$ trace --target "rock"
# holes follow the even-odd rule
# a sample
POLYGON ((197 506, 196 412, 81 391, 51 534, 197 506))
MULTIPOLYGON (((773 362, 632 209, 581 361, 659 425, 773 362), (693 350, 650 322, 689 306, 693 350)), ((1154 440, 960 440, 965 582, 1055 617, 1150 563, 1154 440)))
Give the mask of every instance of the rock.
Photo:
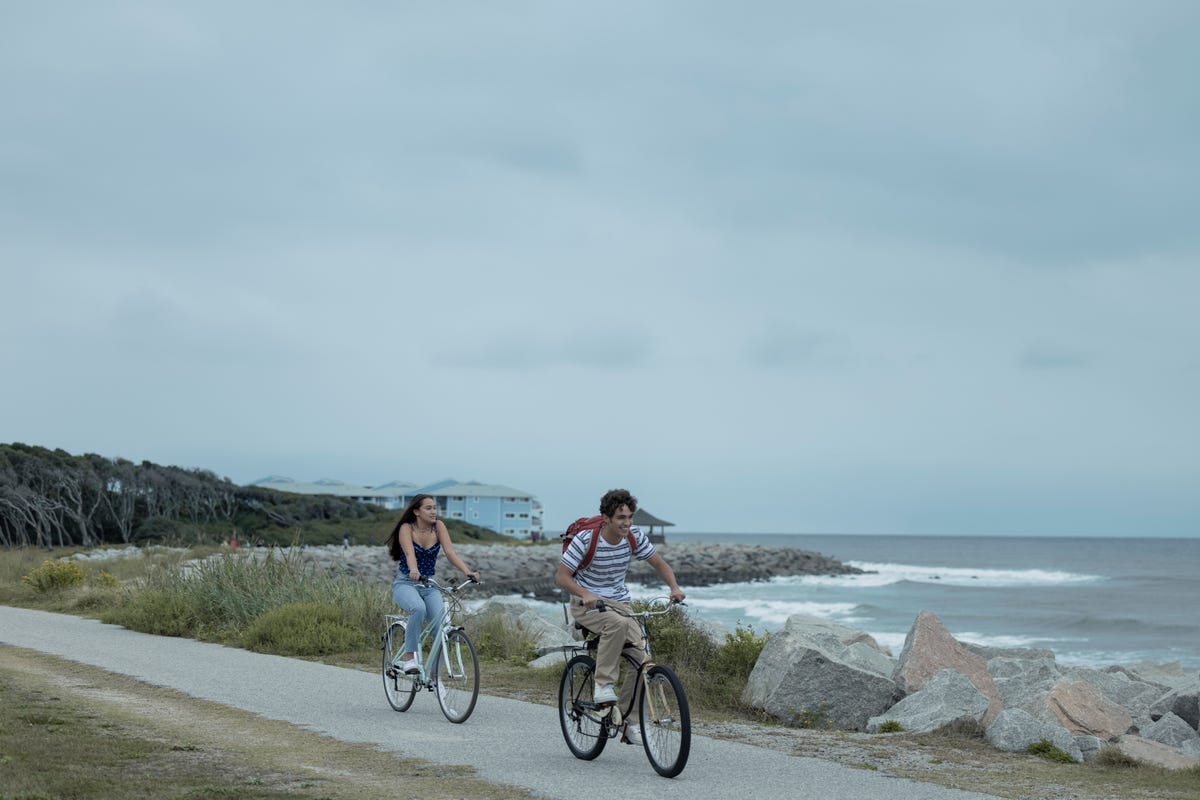
POLYGON ((1137 735, 1127 734, 1121 736, 1114 745, 1124 754, 1129 757, 1153 765, 1172 770, 1188 769, 1200 765, 1200 757, 1187 755, 1163 744, 1145 739, 1137 735))
POLYGON ((1132 716, 1123 708, 1109 701, 1097 690, 1086 682, 1062 680, 1052 688, 1046 699, 1046 707, 1062 727, 1076 735, 1093 735, 1103 739, 1110 740, 1127 732, 1133 724, 1132 716))
POLYGON ((1045 698, 1053 687, 1061 678, 1062 674, 1053 657, 1017 658, 1004 656, 991 659, 988 663, 988 671, 992 676, 1001 698, 1004 709, 1020 708, 1040 718, 1045 716, 1045 698))
POLYGON ((1159 719, 1141 730, 1139 734, 1142 738, 1160 743, 1181 750, 1187 743, 1194 742, 1200 746, 1200 734, 1181 718, 1173 713, 1168 712, 1159 719))
POLYGON ((862 639, 860 632, 819 618, 795 615, 788 619, 783 628, 769 638, 748 680, 743 699, 747 704, 764 710, 792 726, 823 723, 835 727, 862 730, 870 717, 882 714, 900 695, 891 676, 895 662, 874 645, 862 639))
POLYGON ((989 709, 983 720, 984 725, 990 724, 1003 707, 1000 695, 995 683, 988 671, 987 662, 980 656, 967 649, 950 634, 936 614, 921 610, 907 636, 893 678, 902 692, 911 693, 920 689, 926 682, 943 669, 950 669, 965 675, 989 700, 989 709))
POLYGON ((984 717, 990 705, 989 699, 981 693, 967 677, 953 670, 942 670, 925 683, 921 690, 907 696, 883 714, 869 719, 865 730, 871 733, 878 733, 882 724, 889 721, 897 721, 907 731, 919 733, 931 731, 962 719, 970 719, 978 722, 984 717))
POLYGON ((1007 648, 981 645, 968 642, 960 642, 966 649, 988 661, 995 658, 1032 659, 1044 659, 1055 660, 1055 653, 1049 649, 1037 648, 1007 648))
POLYGON ((1161 696, 1162 690, 1158 684, 1146 682, 1123 671, 1098 670, 1076 666, 1062 668, 1064 680, 1085 682, 1099 692, 1108 702, 1122 707, 1132 716, 1134 723, 1140 726, 1151 723, 1150 705, 1161 696))
POLYGON ((1169 663, 1137 662, 1132 664, 1107 667, 1104 671, 1121 671, 1144 682, 1157 684, 1162 686, 1166 689, 1183 689, 1200 682, 1200 678, 1195 671, 1185 671, 1179 661, 1169 663))
POLYGON ((1084 759, 1083 753, 1075 738, 1064 728, 1039 719, 1021 709, 1013 708, 1002 711, 991 725, 987 727, 985 734, 989 742, 998 749, 1009 752, 1025 752, 1029 746, 1045 740, 1066 753, 1078 762, 1084 759))
POLYGON ((1152 720, 1158 719, 1168 713, 1172 713, 1184 720, 1194 730, 1200 728, 1200 686, 1194 685, 1190 688, 1178 688, 1171 690, 1151 704, 1148 713, 1152 720))
POLYGON ((1098 737, 1089 735, 1082 735, 1073 737, 1076 745, 1080 751, 1084 762, 1089 762, 1094 761, 1099 754, 1100 750, 1105 746, 1106 742, 1098 737))

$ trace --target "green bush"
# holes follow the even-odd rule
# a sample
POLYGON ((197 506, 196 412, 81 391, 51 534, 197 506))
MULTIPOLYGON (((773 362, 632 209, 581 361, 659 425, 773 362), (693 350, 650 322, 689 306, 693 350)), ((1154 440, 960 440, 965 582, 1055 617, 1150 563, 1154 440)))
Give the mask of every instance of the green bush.
POLYGON ((895 733, 905 731, 904 727, 898 720, 889 720, 884 722, 879 726, 878 733, 895 733))
POLYGON ((465 625, 480 657, 517 664, 524 664, 536 658, 536 637, 519 623, 512 626, 506 625, 504 617, 499 613, 470 618, 465 625))
POLYGON ((102 570, 91 577, 90 584, 95 587, 103 589, 119 589, 122 584, 118 578, 104 570, 102 570))
POLYGON ((100 617, 102 622, 120 625, 130 629, 159 635, 183 637, 198 637, 203 631, 201 615, 192 603, 184 596, 161 589, 150 588, 129 597, 127 602, 103 612, 100 617))
POLYGON ((253 621, 242 637, 243 646, 251 650, 291 656, 317 656, 351 651, 366 645, 363 633, 355 628, 340 608, 326 603, 310 602, 306 603, 290 603, 270 610, 253 621))
POLYGON ((22 582, 30 586, 37 591, 43 593, 61 590, 81 585, 85 582, 86 576, 81 566, 76 561, 54 560, 45 560, 41 567, 36 568, 22 578, 22 582))
POLYGON ((1029 753, 1050 761, 1064 763, 1075 763, 1075 761, 1069 754, 1057 747, 1047 740, 1043 739, 1038 742, 1029 745, 1025 750, 1029 753))

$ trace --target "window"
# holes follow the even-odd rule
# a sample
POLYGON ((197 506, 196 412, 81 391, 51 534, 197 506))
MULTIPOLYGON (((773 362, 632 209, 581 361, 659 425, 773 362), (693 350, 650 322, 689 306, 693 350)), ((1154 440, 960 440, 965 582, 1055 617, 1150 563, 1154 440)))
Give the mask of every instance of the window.
POLYGON ((504 516, 505 516, 506 519, 512 519, 516 518, 516 514, 512 512, 506 512, 504 516))
POLYGON ((519 518, 525 519, 529 518, 529 514, 523 512, 519 514, 519 518))
POLYGON ((455 511, 451 514, 452 518, 461 519, 464 517, 464 513, 461 511, 455 511))
POLYGON ((473 511, 472 514, 472 518, 474 519, 478 519, 479 517, 479 512, 477 511, 473 511))

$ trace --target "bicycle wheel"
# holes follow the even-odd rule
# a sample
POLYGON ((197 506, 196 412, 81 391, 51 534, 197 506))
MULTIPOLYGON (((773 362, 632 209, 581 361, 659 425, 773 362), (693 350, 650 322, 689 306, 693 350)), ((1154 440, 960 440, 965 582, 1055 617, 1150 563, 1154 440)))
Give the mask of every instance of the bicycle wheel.
POLYGON ((416 694, 417 686, 414 676, 407 675, 400 669, 400 656, 404 651, 405 628, 402 623, 396 622, 389 626, 384 637, 382 671, 386 697, 392 708, 400 712, 406 711, 411 705, 416 694))
POLYGON ((562 675, 559 691, 559 712, 561 729, 567 746, 575 757, 584 760, 594 760, 603 750, 607 742, 600 719, 594 710, 581 708, 581 702, 590 702, 593 698, 595 661, 591 656, 580 655, 571 659, 566 666, 562 675))
POLYGON ((644 748, 653 767, 660 775, 670 778, 677 776, 685 768, 690 750, 690 714, 687 700, 680 682, 671 669, 662 665, 655 665, 648 672, 641 698, 640 709, 640 726, 644 748))
POLYGON ((475 706, 479 691, 479 667, 474 645, 463 630, 450 630, 438 659, 436 690, 442 710, 447 719, 453 723, 462 723, 469 717, 475 706))

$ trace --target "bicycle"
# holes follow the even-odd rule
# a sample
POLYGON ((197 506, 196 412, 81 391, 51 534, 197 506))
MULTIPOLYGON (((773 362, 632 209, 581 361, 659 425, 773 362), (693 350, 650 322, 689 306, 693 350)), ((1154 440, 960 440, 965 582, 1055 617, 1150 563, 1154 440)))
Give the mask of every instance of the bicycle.
MULTIPOLYGON (((566 645, 562 649, 567 662, 561 678, 559 690, 559 715, 562 732, 568 748, 578 759, 591 760, 599 756, 609 739, 620 736, 622 719, 627 719, 638 703, 641 736, 644 750, 653 768, 662 776, 672 778, 680 774, 686 765, 690 749, 690 712, 684 689, 672 669, 653 662, 645 621, 647 617, 669 614, 671 602, 661 603, 666 598, 654 598, 645 610, 627 614, 615 608, 608 609, 637 620, 642 635, 644 659, 640 664, 630 655, 621 653, 629 669, 626 680, 637 680, 627 708, 622 712, 617 703, 597 703, 593 701, 595 660, 598 637, 583 627, 586 639, 579 645, 566 645)), ((605 608, 602 600, 596 608, 602 612, 605 608)))
POLYGON ((382 667, 385 694, 390 705, 397 712, 404 712, 411 706, 418 691, 424 689, 436 693, 443 713, 451 723, 463 723, 473 711, 479 694, 479 664, 474 645, 461 626, 452 621, 462 616, 462 605, 458 594, 462 589, 476 581, 472 578, 453 588, 444 587, 431 577, 421 580, 442 592, 444 607, 439 617, 424 626, 414 657, 417 663, 417 673, 405 674, 402 666, 407 615, 385 614, 385 631, 382 637, 383 662, 382 667), (422 658, 422 649, 428 653, 428 658, 422 658), (428 669, 429 664, 435 665, 433 670, 428 669))

